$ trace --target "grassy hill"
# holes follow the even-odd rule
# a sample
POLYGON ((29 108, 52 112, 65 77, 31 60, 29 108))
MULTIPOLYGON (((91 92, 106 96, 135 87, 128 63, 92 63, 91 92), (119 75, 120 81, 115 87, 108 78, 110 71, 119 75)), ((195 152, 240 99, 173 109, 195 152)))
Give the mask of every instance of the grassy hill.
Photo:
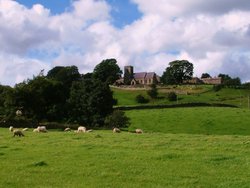
POLYGON ((145 89, 130 89, 112 88, 114 94, 114 98, 118 100, 117 106, 140 105, 136 102, 135 97, 139 94, 143 95, 150 100, 148 104, 165 104, 188 103, 198 102, 211 103, 218 103, 235 105, 239 107, 246 108, 248 107, 248 97, 250 94, 250 90, 242 89, 236 89, 224 88, 217 92, 213 91, 212 86, 208 85, 197 85, 199 86, 191 85, 186 85, 182 86, 170 86, 162 87, 158 88, 159 96, 157 99, 150 99, 147 94, 145 89), (170 102, 166 97, 168 92, 175 91, 178 96, 178 101, 174 102, 170 102))

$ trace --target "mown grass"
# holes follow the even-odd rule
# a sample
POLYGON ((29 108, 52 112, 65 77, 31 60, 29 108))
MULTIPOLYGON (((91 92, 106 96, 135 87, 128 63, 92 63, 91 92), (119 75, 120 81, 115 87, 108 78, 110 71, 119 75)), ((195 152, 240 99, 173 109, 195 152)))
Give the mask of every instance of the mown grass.
POLYGON ((0 128, 0 137, 1 141, 0 146, 0 187, 125 187, 206 187, 248 187, 250 183, 249 173, 250 169, 250 136, 224 136, 202 135, 182 134, 148 133, 138 135, 125 132, 118 134, 114 134, 109 131, 97 131, 87 134, 66 133, 57 131, 41 134, 31 132, 27 132, 24 137, 20 138, 14 137, 6 129, 0 128))
POLYGON ((132 130, 136 128, 141 128, 149 132, 179 133, 201 134, 236 135, 250 135, 250 109, 234 108, 225 108, 207 107, 209 108, 201 107, 197 107, 195 108, 174 108, 162 109, 140 110, 136 110, 126 111, 126 115, 131 119, 131 125, 129 129, 132 130))

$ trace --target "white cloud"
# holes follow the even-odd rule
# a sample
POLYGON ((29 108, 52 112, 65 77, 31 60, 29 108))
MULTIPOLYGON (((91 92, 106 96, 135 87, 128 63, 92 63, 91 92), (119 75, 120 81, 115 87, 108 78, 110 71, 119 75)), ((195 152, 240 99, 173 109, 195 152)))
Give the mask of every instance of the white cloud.
POLYGON ((30 9, 12 0, 0 0, 0 83, 12 85, 37 73, 42 69, 48 70, 56 65, 76 65, 82 73, 90 72, 99 63, 104 59, 111 58, 116 58, 122 69, 124 65, 130 64, 135 66, 135 71, 155 71, 161 75, 170 61, 177 59, 187 59, 194 64, 196 76, 200 76, 203 72, 207 72, 214 76, 219 73, 229 73, 234 76, 238 76, 245 80, 250 80, 250 76, 246 70, 250 69, 249 57, 250 49, 249 45, 250 39, 250 5, 248 0, 213 0, 209 1, 201 0, 132 0, 142 13, 142 17, 121 29, 114 27, 110 13, 112 7, 105 0, 82 0, 72 1, 71 7, 61 14, 53 15, 44 6, 37 4, 30 9), (29 56, 31 52, 37 52, 46 56, 42 58, 38 55, 29 56))

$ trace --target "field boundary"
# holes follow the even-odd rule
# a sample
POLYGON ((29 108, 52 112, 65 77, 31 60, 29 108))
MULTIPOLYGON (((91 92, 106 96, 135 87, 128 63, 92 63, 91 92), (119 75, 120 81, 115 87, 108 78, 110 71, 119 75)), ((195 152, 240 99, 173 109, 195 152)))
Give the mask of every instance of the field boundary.
POLYGON ((180 104, 175 104, 157 105, 146 105, 128 106, 118 106, 114 107, 114 110, 135 110, 152 109, 156 109, 173 108, 178 108, 195 107, 225 107, 234 108, 238 108, 237 106, 228 104, 212 103, 184 103, 180 104))

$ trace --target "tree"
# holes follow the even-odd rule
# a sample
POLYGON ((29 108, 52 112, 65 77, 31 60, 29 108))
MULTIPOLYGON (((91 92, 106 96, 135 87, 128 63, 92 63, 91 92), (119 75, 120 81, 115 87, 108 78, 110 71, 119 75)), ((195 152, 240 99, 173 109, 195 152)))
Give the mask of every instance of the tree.
POLYGON ((148 103, 149 101, 149 100, 145 98, 145 97, 140 94, 136 96, 136 102, 141 103, 148 103))
POLYGON ((158 95, 158 91, 156 87, 156 84, 152 84, 151 87, 151 89, 147 91, 147 93, 150 97, 154 99, 155 97, 156 99, 158 95))
POLYGON ((118 79, 121 77, 122 72, 117 64, 117 63, 116 59, 107 59, 105 60, 104 60, 94 68, 93 74, 93 78, 96 79, 97 79, 108 84, 112 84, 118 79))
POLYGON ((163 74, 161 80, 164 84, 182 84, 184 80, 188 80, 192 78, 193 74, 193 64, 186 60, 177 60, 169 63, 169 67, 167 67, 165 72, 163 74))
POLYGON ((75 122, 88 125, 89 126, 99 126, 103 125, 105 117, 113 111, 113 107, 114 101, 112 96, 112 92, 107 84, 103 84, 100 80, 90 79, 85 79, 78 82, 74 82, 71 89, 70 96, 68 101, 69 107, 69 117, 71 122, 75 122))
POLYGON ((130 123, 130 119, 126 116, 124 112, 119 110, 115 110, 111 115, 107 116, 107 118, 105 120, 105 125, 109 127, 115 127, 119 128, 124 127, 128 127, 128 126, 130 123))
POLYGON ((167 97, 169 101, 176 101, 177 100, 177 96, 175 92, 172 92, 168 93, 167 97))
POLYGON ((233 78, 232 79, 229 75, 225 74, 220 74, 217 76, 222 78, 222 84, 227 87, 234 87, 239 86, 241 85, 241 81, 239 77, 233 78))
POLYGON ((201 76, 201 78, 211 78, 211 76, 207 73, 203 73, 201 76))

